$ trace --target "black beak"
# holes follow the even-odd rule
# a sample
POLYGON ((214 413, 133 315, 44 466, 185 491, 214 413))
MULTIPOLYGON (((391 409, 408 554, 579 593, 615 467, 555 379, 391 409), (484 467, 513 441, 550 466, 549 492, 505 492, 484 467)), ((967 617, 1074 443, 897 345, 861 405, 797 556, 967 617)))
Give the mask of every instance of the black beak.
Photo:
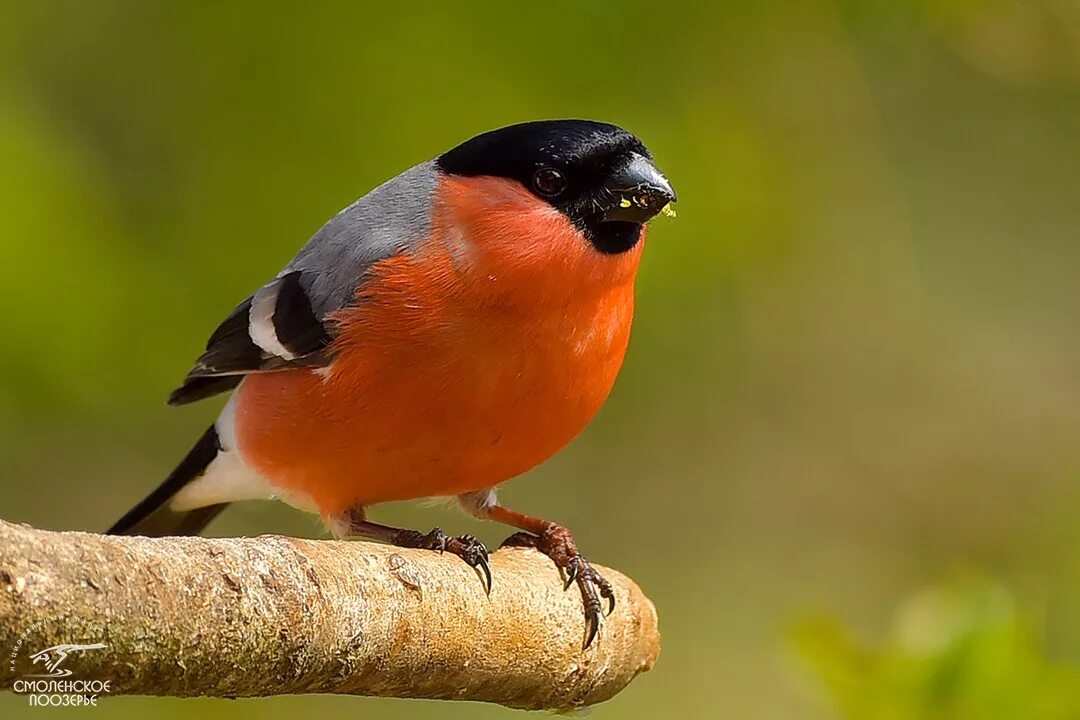
POLYGON ((626 163, 614 170, 604 184, 608 199, 603 216, 604 221, 619 221, 643 224, 654 217, 668 204, 676 201, 676 194, 668 181, 650 160, 637 153, 631 153, 626 163))

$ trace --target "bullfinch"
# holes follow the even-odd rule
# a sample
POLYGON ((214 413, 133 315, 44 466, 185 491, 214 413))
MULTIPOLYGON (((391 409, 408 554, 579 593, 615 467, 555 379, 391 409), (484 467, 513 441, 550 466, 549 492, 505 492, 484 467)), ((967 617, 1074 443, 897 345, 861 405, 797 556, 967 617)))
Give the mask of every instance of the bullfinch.
POLYGON ((366 509, 384 501, 454 496, 468 513, 518 528, 505 544, 532 547, 547 555, 582 595, 585 618, 584 647, 590 646, 602 622, 602 597, 610 613, 615 599, 609 583, 583 558, 567 528, 499 505, 495 487, 550 458, 582 430, 608 397, 627 350, 634 305, 634 283, 643 249, 647 222, 676 200, 675 192, 640 139, 615 125, 583 120, 550 120, 519 124, 484 133, 383 183, 330 219, 277 275, 237 306, 212 333, 203 354, 167 402, 178 406, 231 391, 223 411, 163 483, 107 532, 153 536, 197 534, 232 501, 275 498, 320 515, 336 537, 361 536, 402 546, 449 552, 471 565, 492 590, 486 547, 473 537, 400 529, 369 521, 366 509))

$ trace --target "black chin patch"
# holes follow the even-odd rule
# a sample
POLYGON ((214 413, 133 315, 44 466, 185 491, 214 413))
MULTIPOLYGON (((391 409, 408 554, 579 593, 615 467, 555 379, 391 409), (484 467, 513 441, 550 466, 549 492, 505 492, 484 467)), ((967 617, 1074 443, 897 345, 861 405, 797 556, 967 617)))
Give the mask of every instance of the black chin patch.
POLYGON ((594 247, 603 254, 616 255, 630 250, 635 247, 641 238, 643 228, 640 224, 628 222, 608 221, 593 226, 590 231, 583 232, 594 247))

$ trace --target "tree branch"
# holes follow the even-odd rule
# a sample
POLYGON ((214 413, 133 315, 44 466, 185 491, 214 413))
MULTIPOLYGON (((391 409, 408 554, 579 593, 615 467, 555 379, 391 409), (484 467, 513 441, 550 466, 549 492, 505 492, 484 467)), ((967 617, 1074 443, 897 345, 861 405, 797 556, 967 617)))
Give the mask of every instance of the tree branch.
POLYGON ((85 533, 44 531, 0 521, 0 689, 10 690, 16 681, 32 671, 28 655, 61 643, 104 643, 105 649, 72 653, 62 665, 77 677, 110 680, 112 693, 181 696, 245 697, 309 693, 326 693, 487 701, 525 709, 569 709, 607 700, 653 664, 660 648, 655 608, 632 581, 615 571, 601 569, 613 585, 618 603, 591 649, 581 651, 584 624, 580 597, 574 588, 565 592, 551 561, 532 550, 508 548, 492 554, 493 589, 489 598, 473 570, 453 556, 358 542, 314 541, 275 536, 236 539, 112 537, 85 533))

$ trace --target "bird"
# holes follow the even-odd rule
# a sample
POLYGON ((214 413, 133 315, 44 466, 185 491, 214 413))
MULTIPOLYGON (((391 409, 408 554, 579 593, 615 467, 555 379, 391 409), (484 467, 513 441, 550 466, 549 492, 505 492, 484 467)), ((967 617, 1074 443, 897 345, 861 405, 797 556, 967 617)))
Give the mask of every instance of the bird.
POLYGON ((277 275, 234 308, 215 330, 185 380, 167 399, 175 407, 230 392, 221 414, 162 483, 107 531, 111 535, 198 535, 230 502, 272 498, 320 515, 334 537, 359 537, 457 555, 477 572, 490 595, 492 584, 487 548, 472 535, 449 536, 437 527, 426 533, 369 521, 368 508, 383 502, 438 497, 456 498, 466 513, 516 528, 504 545, 534 548, 551 558, 566 585, 579 587, 585 620, 583 648, 591 645, 615 598, 610 583, 584 558, 567 527, 500 505, 495 488, 552 457, 584 429, 609 396, 627 351, 634 308, 634 286, 650 220, 671 208, 677 195, 640 138, 612 123, 567 119, 523 122, 482 133, 376 187, 328 220, 277 275))

